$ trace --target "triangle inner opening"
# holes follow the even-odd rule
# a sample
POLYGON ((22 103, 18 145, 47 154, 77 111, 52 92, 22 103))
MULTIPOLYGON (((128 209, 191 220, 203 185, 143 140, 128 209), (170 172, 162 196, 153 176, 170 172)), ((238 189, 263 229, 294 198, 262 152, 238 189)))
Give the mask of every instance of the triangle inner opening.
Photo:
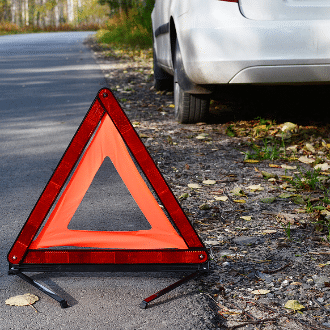
POLYGON ((129 191, 114 166, 109 157, 106 157, 95 176, 90 186, 83 199, 71 220, 68 226, 68 230, 108 231, 127 231, 148 230, 152 228, 129 191))

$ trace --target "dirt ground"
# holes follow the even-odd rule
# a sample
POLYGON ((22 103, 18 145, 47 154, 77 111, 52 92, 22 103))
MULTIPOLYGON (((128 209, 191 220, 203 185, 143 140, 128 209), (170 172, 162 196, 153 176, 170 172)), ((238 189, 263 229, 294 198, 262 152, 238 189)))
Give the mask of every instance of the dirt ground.
MULTIPOLYGON (((296 147, 297 156, 284 159, 244 161, 251 145, 251 136, 260 134, 254 128, 268 124, 255 117, 269 118, 277 115, 273 136, 280 132, 285 122, 290 121, 307 127, 305 142, 317 147, 319 163, 328 163, 329 133, 326 126, 326 111, 314 111, 323 107, 328 86, 310 87, 308 97, 305 93, 306 87, 292 88, 279 87, 275 94, 264 88, 247 89, 240 94, 240 86, 212 101, 210 117, 207 122, 190 125, 178 124, 174 119, 173 96, 171 92, 161 93, 154 90, 152 63, 150 57, 133 56, 111 57, 108 50, 91 43, 95 55, 103 70, 109 87, 118 99, 195 228, 209 250, 212 261, 210 274, 199 279, 196 283, 214 311, 214 327, 218 329, 330 329, 330 252, 327 228, 318 228, 315 222, 320 219, 322 226, 327 222, 319 213, 326 214, 327 208, 313 208, 311 203, 324 199, 324 192, 317 186, 307 190, 295 188, 287 183, 286 177, 294 176, 294 171, 307 171, 312 168, 310 164, 299 161, 299 157, 313 157, 314 153, 306 151, 306 145, 296 147), (323 121, 320 134, 311 134, 307 125, 312 119, 316 122, 323 121), (309 206, 312 212, 305 212, 309 206)), ((324 184, 329 184, 325 169, 324 184)), ((293 130, 302 130, 298 124, 293 130)), ((293 145, 285 142, 286 148, 293 145)))

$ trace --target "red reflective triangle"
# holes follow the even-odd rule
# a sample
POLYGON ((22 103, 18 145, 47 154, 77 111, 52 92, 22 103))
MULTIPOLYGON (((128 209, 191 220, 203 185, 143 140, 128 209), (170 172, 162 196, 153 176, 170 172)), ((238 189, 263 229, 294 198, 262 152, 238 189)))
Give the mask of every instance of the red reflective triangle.
POLYGON ((110 90, 101 89, 73 138, 22 229, 8 255, 9 264, 39 264, 76 263, 83 264, 93 263, 97 264, 150 263, 203 263, 207 261, 207 253, 202 243, 133 127, 110 90), (75 230, 69 230, 68 225, 105 157, 110 158, 118 173, 151 226, 149 230, 118 232, 75 230), (136 167, 132 155, 167 211, 177 230, 175 230, 144 181, 136 167), (62 189, 73 170, 74 171, 66 187, 62 189), (48 218, 48 215, 56 200, 56 204, 48 218), (68 249, 68 246, 78 247, 76 250, 68 249), (41 230, 40 229, 46 218, 46 222, 41 230))

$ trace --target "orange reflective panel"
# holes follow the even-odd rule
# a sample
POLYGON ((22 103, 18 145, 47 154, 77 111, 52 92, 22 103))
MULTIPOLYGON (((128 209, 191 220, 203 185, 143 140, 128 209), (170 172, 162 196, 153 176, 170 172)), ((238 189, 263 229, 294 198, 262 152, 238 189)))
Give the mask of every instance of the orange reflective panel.
POLYGON ((175 230, 141 176, 132 159, 121 136, 109 116, 105 115, 102 120, 91 142, 82 157, 70 181, 63 192, 50 216, 38 236, 30 245, 28 249, 35 249, 70 246, 96 248, 129 249, 164 249, 168 248, 187 249, 188 247, 181 236, 175 230), (103 231, 69 230, 68 226, 74 214, 82 201, 98 170, 106 157, 109 157, 121 178, 152 228, 148 230, 126 231, 103 231))

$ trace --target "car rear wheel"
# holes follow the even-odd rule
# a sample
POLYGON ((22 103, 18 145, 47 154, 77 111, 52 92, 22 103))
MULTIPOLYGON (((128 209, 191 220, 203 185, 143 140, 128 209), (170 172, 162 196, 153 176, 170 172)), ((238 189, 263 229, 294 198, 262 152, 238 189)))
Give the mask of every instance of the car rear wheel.
POLYGON ((176 41, 174 61, 174 94, 175 116, 176 120, 182 123, 194 123, 204 121, 209 111, 210 97, 208 94, 191 94, 183 91, 178 81, 178 75, 181 69, 183 70, 182 66, 181 55, 179 46, 178 41, 176 41))

